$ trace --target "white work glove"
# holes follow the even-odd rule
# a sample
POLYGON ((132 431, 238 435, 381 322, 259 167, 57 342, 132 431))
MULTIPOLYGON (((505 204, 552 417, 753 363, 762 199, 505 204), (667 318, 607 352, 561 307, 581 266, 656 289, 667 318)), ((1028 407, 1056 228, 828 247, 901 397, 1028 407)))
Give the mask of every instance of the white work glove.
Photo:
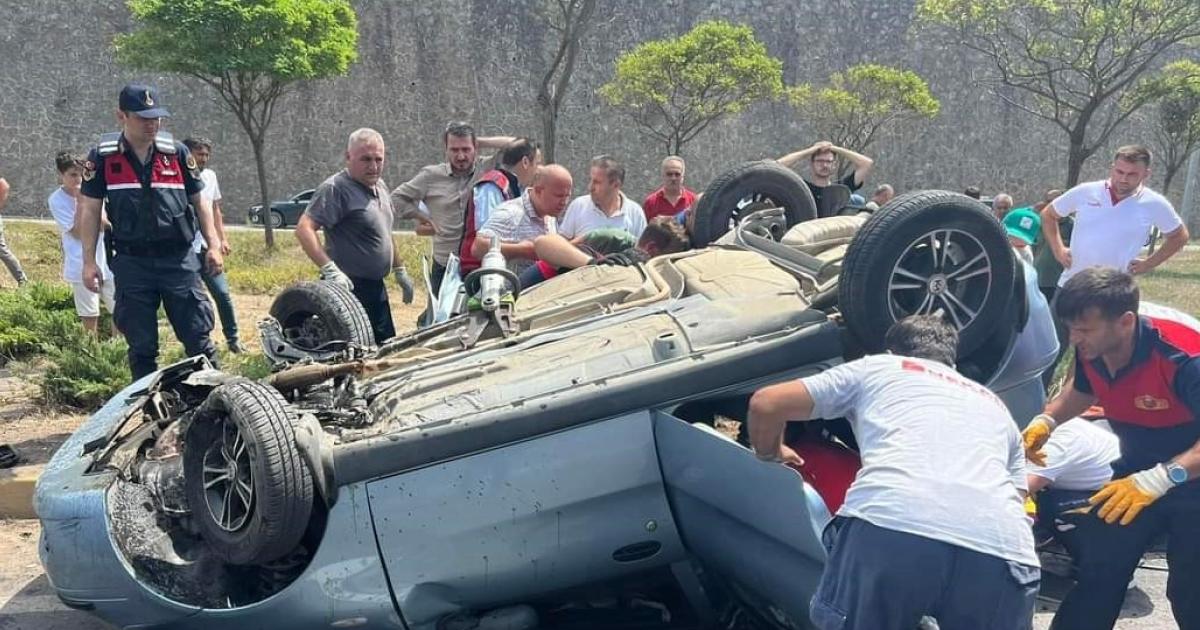
POLYGON ((402 299, 404 304, 412 304, 414 297, 414 288, 412 280, 407 271, 405 265, 399 265, 392 269, 393 276, 402 293, 402 299))
POLYGON ((331 260, 320 267, 320 278, 325 281, 342 287, 352 291, 354 287, 353 283, 349 277, 331 260))

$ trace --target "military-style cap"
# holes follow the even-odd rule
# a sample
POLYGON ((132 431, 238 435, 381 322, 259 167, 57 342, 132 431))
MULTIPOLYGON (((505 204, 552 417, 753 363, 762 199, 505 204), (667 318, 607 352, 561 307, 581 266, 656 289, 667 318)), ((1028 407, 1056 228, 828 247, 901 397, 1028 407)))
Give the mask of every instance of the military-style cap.
POLYGON ((150 86, 138 84, 129 84, 122 89, 119 95, 119 109, 136 115, 143 118, 155 118, 170 117, 170 112, 160 105, 157 90, 150 86))

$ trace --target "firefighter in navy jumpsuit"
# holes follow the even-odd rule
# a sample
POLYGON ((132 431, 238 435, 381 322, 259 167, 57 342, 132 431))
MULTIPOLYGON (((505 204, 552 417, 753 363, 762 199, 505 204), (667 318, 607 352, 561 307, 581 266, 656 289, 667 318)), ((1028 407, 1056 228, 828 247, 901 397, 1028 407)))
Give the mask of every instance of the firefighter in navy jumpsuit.
MULTIPOLYGON (((155 89, 141 85, 128 85, 119 93, 119 116, 124 131, 103 135, 98 145, 90 151, 85 167, 80 208, 81 238, 85 249, 84 284, 98 291, 99 274, 94 262, 102 200, 111 226, 105 234, 115 283, 115 323, 129 343, 128 360, 134 380, 157 370, 158 336, 157 310, 161 303, 174 330, 189 356, 202 354, 215 362, 215 348, 210 338, 214 322, 213 309, 201 284, 200 263, 190 249, 196 229, 201 225, 210 242, 216 242, 210 207, 198 194, 203 187, 195 162, 186 147, 159 130, 159 119, 170 115, 159 103, 155 89)), ((219 273, 223 263, 219 251, 211 248, 204 263, 219 273)))

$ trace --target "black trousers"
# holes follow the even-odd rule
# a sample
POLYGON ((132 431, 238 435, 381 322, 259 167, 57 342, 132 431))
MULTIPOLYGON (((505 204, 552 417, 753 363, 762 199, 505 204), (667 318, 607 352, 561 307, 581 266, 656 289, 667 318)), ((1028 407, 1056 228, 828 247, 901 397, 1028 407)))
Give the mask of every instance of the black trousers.
POLYGON ((203 354, 216 364, 216 350, 210 338, 214 323, 213 309, 201 281, 198 262, 189 247, 176 256, 133 256, 122 254, 114 256, 111 264, 115 281, 115 306, 113 315, 115 324, 124 335, 129 346, 128 357, 131 372, 134 380, 156 371, 158 348, 158 307, 162 305, 177 337, 183 345, 188 356, 203 354))
POLYGON ((1072 552, 1078 568, 1077 584, 1062 602, 1051 626, 1053 630, 1110 630, 1118 617, 1127 587, 1145 551, 1163 534, 1167 535, 1167 559, 1169 567, 1167 594, 1176 622, 1181 630, 1200 630, 1200 481, 1194 481, 1172 490, 1147 508, 1128 526, 1106 524, 1092 513, 1074 520, 1072 552))
POLYGON ((381 344, 395 336, 395 331, 387 291, 383 279, 375 279, 352 277, 351 280, 354 286, 353 292, 366 312, 372 326, 376 344, 381 344))

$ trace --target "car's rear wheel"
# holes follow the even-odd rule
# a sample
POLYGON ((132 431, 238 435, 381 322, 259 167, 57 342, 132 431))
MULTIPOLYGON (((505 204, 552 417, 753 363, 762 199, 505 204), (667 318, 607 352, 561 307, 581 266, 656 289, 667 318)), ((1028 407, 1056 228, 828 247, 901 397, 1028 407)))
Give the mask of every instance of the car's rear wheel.
POLYGON ((742 218, 757 210, 775 207, 784 208, 787 227, 816 217, 816 209, 812 194, 802 179, 793 171, 773 161, 758 161, 740 165, 721 175, 708 186, 693 212, 691 234, 692 246, 703 247, 716 240, 735 226, 742 218))
POLYGON ((275 389, 247 379, 239 378, 215 388, 198 411, 184 438, 184 477, 189 509, 202 536, 216 555, 229 563, 237 565, 258 565, 279 559, 296 547, 307 528, 312 511, 314 493, 312 475, 296 445, 291 415, 283 398, 275 389))
POLYGON ((374 334, 368 316, 356 297, 348 290, 332 283, 319 281, 297 283, 287 288, 276 297, 268 313, 280 324, 285 338, 296 347, 305 350, 316 350, 331 342, 344 342, 365 348, 375 346, 374 334))
POLYGON ((279 211, 275 210, 271 210, 269 214, 269 218, 272 228, 275 229, 280 228, 285 226, 285 222, 283 214, 279 211))
POLYGON ((893 323, 910 315, 940 311, 959 331, 959 357, 967 356, 982 345, 1004 317, 1013 292, 1016 271, 1015 260, 1003 229, 984 205, 961 194, 945 191, 922 191, 899 196, 867 220, 848 247, 839 280, 838 301, 849 328, 868 352, 882 351, 884 335, 893 323))

